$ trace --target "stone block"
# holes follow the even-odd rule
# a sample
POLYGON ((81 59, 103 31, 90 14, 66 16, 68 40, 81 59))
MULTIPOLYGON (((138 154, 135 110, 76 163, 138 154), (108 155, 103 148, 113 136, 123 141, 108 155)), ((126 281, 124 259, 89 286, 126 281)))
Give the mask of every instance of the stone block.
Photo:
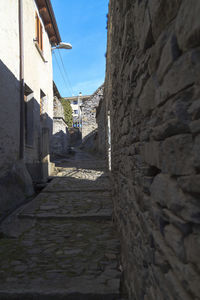
POLYGON ((170 68, 175 61, 177 60, 181 53, 177 43, 177 39, 175 35, 173 34, 171 34, 166 42, 166 44, 164 45, 160 59, 160 62, 158 68, 156 72, 159 82, 162 82, 162 80, 164 76, 170 68))
POLYGON ((193 101, 193 102, 190 107, 189 106, 188 112, 190 115, 192 119, 192 120, 196 120, 200 118, 200 99, 197 99, 199 100, 193 101))
POLYGON ((136 38, 136 40, 138 43, 141 49, 143 50, 143 49, 148 32, 148 29, 150 25, 150 21, 149 18, 145 20, 146 12, 146 0, 144 1, 135 2, 134 13, 134 18, 135 22, 134 26, 136 38), (141 40, 140 38, 141 36, 141 40))
POLYGON ((145 176, 143 178, 142 176, 143 182, 143 189, 144 193, 149 195, 150 193, 150 189, 153 179, 153 177, 149 177, 145 176))
POLYGON ((182 176, 177 179, 177 181, 179 185, 182 189, 185 192, 193 194, 200 194, 200 174, 193 175, 189 176, 182 176))
POLYGON ((188 175, 194 172, 193 161, 192 156, 193 140, 191 135, 189 134, 184 134, 180 135, 174 136, 168 138, 163 142, 160 150, 162 158, 161 164, 161 168, 164 173, 169 173, 175 175, 188 175))
MULTIPOLYGON (((172 294, 165 277, 165 274, 166 272, 163 274, 159 267, 153 266, 153 270, 155 279, 162 293, 162 295, 164 298, 164 300, 173 300, 175 299, 172 294)), ((159 299, 161 298, 157 298, 155 299, 159 299)))
POLYGON ((185 202, 184 208, 180 213, 180 215, 185 221, 190 222, 196 224, 200 224, 200 209, 198 205, 198 198, 193 197, 189 195, 187 195, 184 200, 185 202))
POLYGON ((166 208, 167 207, 170 211, 174 211, 176 215, 176 213, 183 209, 184 205, 184 195, 182 191, 177 184, 176 180, 172 179, 169 175, 162 174, 158 174, 155 178, 151 186, 151 200, 153 203, 157 203, 162 207, 166 208))
POLYGON ((186 253, 187 259, 187 261, 195 265, 196 264, 198 265, 199 271, 200 269, 200 254, 199 256, 200 250, 200 238, 199 231, 197 234, 193 233, 188 236, 184 239, 184 245, 186 253))
MULTIPOLYGON (((136 85, 134 89, 134 96, 136 100, 140 95, 142 92, 143 88, 145 85, 149 77, 150 76, 146 73, 145 73, 140 76, 138 76, 136 85)), ((136 105, 136 101, 134 101, 134 110, 137 109, 135 103, 136 105)))
POLYGON ((163 104, 166 100, 187 88, 191 86, 197 81, 198 75, 200 71, 200 52, 197 50, 191 50, 191 51, 183 55, 177 60, 174 63, 165 76, 162 83, 158 89, 157 88, 156 97, 155 95, 157 105, 159 105, 163 104))
POLYGON ((159 142, 153 141, 144 144, 142 148, 142 152, 143 156, 145 162, 160 169, 165 173, 169 173, 175 175, 188 175, 194 172, 193 161, 191 156, 193 145, 192 136, 188 134, 183 134, 185 135, 180 135, 167 138, 164 142, 159 142))
POLYGON ((149 8, 152 22, 152 31, 154 39, 156 41, 159 36, 165 29, 169 23, 173 20, 176 15, 180 5, 181 1, 182 0, 174 0, 170 1, 160 0, 152 0, 148 1, 148 3, 149 8))
POLYGON ((175 27, 179 45, 182 50, 185 51, 191 48, 198 47, 200 43, 200 17, 199 19, 200 11, 200 5, 199 1, 193 0, 189 0, 191 1, 183 0, 178 15, 176 19, 176 23, 175 27))
POLYGON ((121 134, 124 135, 128 133, 129 131, 130 126, 129 123, 129 117, 128 116, 124 118, 123 121, 121 130, 121 134))
POLYGON ((169 35, 168 31, 164 31, 159 37, 156 41, 154 45, 151 47, 150 52, 150 57, 148 63, 148 68, 149 72, 151 75, 156 72, 160 59, 162 51, 163 48, 167 41, 169 35))
POLYGON ((166 226, 165 225, 164 232, 165 239, 167 243, 173 250, 176 255, 180 260, 184 262, 186 261, 186 257, 183 240, 183 234, 174 226, 170 224, 166 226))
POLYGON ((197 136, 196 137, 194 143, 194 145, 192 155, 194 161, 194 165, 197 170, 200 170, 200 154, 199 156, 200 150, 200 135, 199 135, 197 136))
POLYGON ((145 143, 141 150, 144 161, 148 163, 149 165, 157 167, 159 170, 161 165, 160 158, 160 151, 161 143, 159 142, 152 141, 148 143, 145 143))
POLYGON ((145 10, 144 19, 141 25, 142 25, 142 33, 139 40, 140 40, 140 45, 142 50, 145 51, 152 46, 154 42, 152 33, 151 22, 149 11, 148 9, 145 10))
POLYGON ((0 179, 0 210, 1 212, 0 217, 5 214, 6 214, 14 209, 25 201, 25 199, 29 197, 34 195, 34 190, 32 181, 30 176, 23 161, 17 161, 13 166, 9 173, 4 177, 0 179))
POLYGON ((21 161, 17 161, 13 166, 12 171, 13 176, 16 178, 16 182, 18 182, 20 186, 24 193, 25 197, 29 197, 33 195, 34 193, 33 185, 31 177, 27 170, 25 165, 23 161, 19 160, 21 161))
POLYGON ((142 93, 139 98, 139 106, 143 114, 146 115, 151 111, 153 110, 156 105, 155 104, 155 90, 156 88, 155 83, 153 79, 153 77, 150 77, 146 83, 142 91, 142 93))
POLYGON ((196 120, 192 122, 191 122, 189 126, 190 128, 190 130, 192 134, 196 134, 200 133, 200 120, 196 120))
POLYGON ((183 219, 179 217, 174 213, 167 209, 163 209, 163 214, 165 219, 169 221, 168 222, 176 227, 181 231, 184 236, 186 236, 192 232, 192 224, 189 222, 184 221, 183 219))
POLYGON ((170 291, 171 296, 172 294, 173 299, 180 300, 190 300, 195 299, 191 297, 186 290, 186 287, 181 284, 180 282, 180 278, 179 278, 176 276, 175 276, 174 272, 170 270, 165 276, 166 283, 168 286, 168 291, 170 291))
POLYGON ((64 109, 62 104, 60 100, 55 96, 54 99, 54 104, 53 102, 54 108, 54 117, 59 117, 64 119, 64 109))
MULTIPOLYGON (((155 177, 150 189, 151 195, 151 203, 158 203, 162 208, 166 208, 178 217, 183 219, 186 223, 191 222, 196 224, 200 224, 200 211, 195 198, 185 194, 178 185, 176 180, 172 178, 168 175, 160 174, 155 177)), ((183 234, 187 234, 190 230, 190 227, 186 226, 181 226, 181 223, 179 227, 183 234)), ((158 217, 154 217, 157 219, 161 217, 161 213, 159 212, 158 217)), ((164 223, 167 223, 167 219, 164 217, 164 223)))
POLYGON ((190 132, 189 127, 188 125, 182 122, 181 122, 177 119, 174 118, 169 120, 163 124, 153 128, 152 137, 156 140, 163 140, 167 138, 168 137, 178 134, 186 133, 190 132))
POLYGON ((164 274, 167 273, 169 271, 170 267, 169 263, 166 258, 160 251, 156 250, 154 254, 154 264, 159 267, 163 274, 164 272, 164 274))

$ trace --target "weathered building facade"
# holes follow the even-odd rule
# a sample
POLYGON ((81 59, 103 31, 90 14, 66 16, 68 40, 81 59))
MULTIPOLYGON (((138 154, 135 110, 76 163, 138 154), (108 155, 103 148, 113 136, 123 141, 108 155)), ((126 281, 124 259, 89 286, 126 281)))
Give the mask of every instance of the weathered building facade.
POLYGON ((84 101, 81 107, 82 115, 82 139, 83 141, 93 133, 97 128, 96 115, 96 111, 100 101, 103 97, 103 85, 102 85, 95 91, 93 95, 91 95, 88 99, 84 101))
POLYGON ((200 271, 200 211, 199 206, 200 188, 200 103, 199 99, 200 93, 199 77, 200 71, 200 1, 176 0, 170 1, 146 0, 110 0, 108 26, 107 68, 105 86, 106 110, 110 112, 111 126, 111 144, 114 211, 114 216, 120 230, 122 250, 122 266, 126 286, 131 300, 168 300, 199 299, 200 291, 199 279, 200 271))
POLYGON ((62 156, 66 155, 68 153, 69 147, 70 138, 68 128, 64 118, 64 109, 59 99, 55 96, 54 97, 54 107, 53 126, 53 132, 51 140, 51 157, 62 156))
MULTIPOLYGON (((52 132, 53 114, 53 94, 52 71, 52 59, 51 46, 57 44, 61 41, 50 1, 38 0, 12 0, 1 2, 0 19, 1 27, 0 36, 3 46, 0 50, 0 97, 1 101, 0 120, 0 138, 1 142, 0 151, 0 190, 2 191, 0 200, 0 209, 8 209, 24 199, 25 195, 16 192, 15 198, 8 187, 8 191, 5 186, 9 186, 12 173, 16 168, 15 164, 20 161, 21 167, 25 174, 24 178, 28 178, 27 169, 31 176, 28 185, 32 180, 36 182, 45 179, 51 171, 51 165, 49 161, 49 143, 52 132)), ((17 186, 17 179, 14 175, 13 186, 17 186)), ((27 195, 32 194, 32 191, 27 195)))

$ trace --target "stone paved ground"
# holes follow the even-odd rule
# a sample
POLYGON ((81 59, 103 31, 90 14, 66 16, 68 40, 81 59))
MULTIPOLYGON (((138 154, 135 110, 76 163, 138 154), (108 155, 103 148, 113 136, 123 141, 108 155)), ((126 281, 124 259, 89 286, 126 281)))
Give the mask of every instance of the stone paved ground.
POLYGON ((77 152, 72 158, 57 162, 59 173, 33 201, 20 208, 1 225, 1 229, 5 237, 0 239, 0 299, 88 299, 102 300, 111 299, 121 299, 119 290, 120 284, 119 257, 119 242, 111 221, 112 206, 111 202, 108 177, 105 171, 105 162, 92 159, 89 154, 85 155, 81 152, 77 152))

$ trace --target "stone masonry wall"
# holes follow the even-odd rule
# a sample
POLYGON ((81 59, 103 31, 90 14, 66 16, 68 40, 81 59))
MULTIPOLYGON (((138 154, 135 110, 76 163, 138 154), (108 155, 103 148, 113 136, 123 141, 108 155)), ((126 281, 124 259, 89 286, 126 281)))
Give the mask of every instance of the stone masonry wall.
POLYGON ((121 235, 122 255, 122 267, 124 274, 125 282, 130 300, 167 300, 200 299, 200 287, 199 283, 200 265, 200 210, 199 206, 200 188, 200 49, 200 2, 195 0, 122 0, 110 0, 108 28, 107 66, 105 88, 106 104, 111 116, 112 166, 114 213, 121 235))
POLYGON ((100 101, 103 97, 103 86, 101 86, 95 92, 88 100, 84 101, 83 105, 82 106, 82 136, 83 142, 97 129, 96 116, 96 109, 98 106, 100 101))
POLYGON ((59 99, 55 96, 54 95, 54 100, 53 115, 55 117, 60 117, 64 118, 64 109, 59 99))
POLYGON ((105 103, 104 98, 102 98, 99 103, 99 105, 96 112, 96 121, 98 126, 97 137, 97 151, 105 157, 106 155, 106 118, 105 107, 105 103))
POLYGON ((70 141, 70 137, 67 125, 65 122, 64 117, 64 110, 62 105, 60 101, 57 97, 54 97, 54 108, 53 127, 53 134, 51 140, 51 155, 54 156, 60 155, 64 156, 68 153, 70 141))

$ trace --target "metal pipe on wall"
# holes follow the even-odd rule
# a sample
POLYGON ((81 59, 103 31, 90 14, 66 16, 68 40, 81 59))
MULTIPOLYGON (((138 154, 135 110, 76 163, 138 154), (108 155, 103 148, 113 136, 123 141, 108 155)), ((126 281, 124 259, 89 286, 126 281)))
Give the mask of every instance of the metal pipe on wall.
POLYGON ((24 157, 24 136, 25 138, 24 131, 25 117, 24 98, 24 41, 23 22, 23 0, 19 0, 19 40, 20 60, 20 144, 19 155, 20 159, 23 159, 24 157))

